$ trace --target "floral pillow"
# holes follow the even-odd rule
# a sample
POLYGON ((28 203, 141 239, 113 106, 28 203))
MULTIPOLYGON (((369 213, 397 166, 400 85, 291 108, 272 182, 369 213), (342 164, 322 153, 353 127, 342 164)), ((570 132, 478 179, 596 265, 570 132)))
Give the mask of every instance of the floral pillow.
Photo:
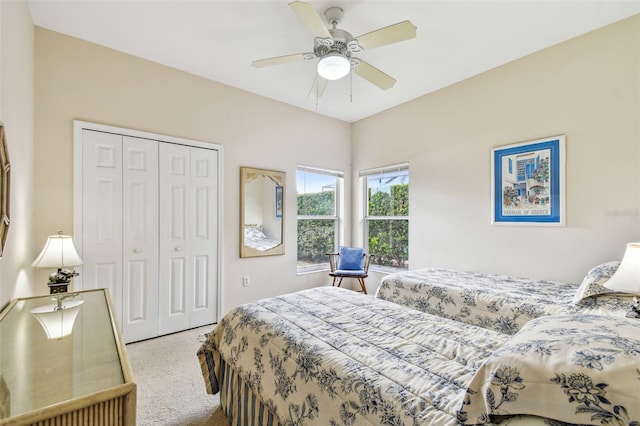
POLYGON ((591 296, 595 296, 603 294, 614 294, 619 292, 604 287, 604 283, 610 279, 619 267, 621 261, 611 261, 600 264, 588 271, 572 300, 574 304, 579 302, 583 299, 591 296))
POLYGON ((487 424, 503 416, 528 414, 575 424, 598 425, 640 425, 640 323, 637 319, 575 314, 576 315, 540 317, 530 321, 511 339, 493 353, 477 371, 468 388, 464 400, 459 409, 458 420, 463 424, 487 424))

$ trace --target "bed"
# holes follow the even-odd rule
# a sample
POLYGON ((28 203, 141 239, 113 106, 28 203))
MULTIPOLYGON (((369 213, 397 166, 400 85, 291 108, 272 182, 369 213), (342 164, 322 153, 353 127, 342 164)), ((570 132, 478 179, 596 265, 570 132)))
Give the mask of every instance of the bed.
POLYGON ((231 424, 264 425, 439 425, 482 424, 522 425, 577 423, 600 424, 600 418, 632 422, 640 419, 640 345, 637 320, 600 316, 574 318, 569 316, 549 316, 533 321, 514 336, 418 311, 395 303, 336 287, 320 287, 239 306, 228 313, 207 337, 197 353, 208 393, 220 392, 221 404, 231 424), (588 362, 578 356, 577 365, 568 349, 578 352, 589 348, 588 362), (565 341, 560 330, 570 329, 572 342, 565 341), (522 358, 533 360, 529 365, 510 360, 514 353, 516 361, 522 358), (597 423, 591 420, 595 415, 588 410, 598 410, 597 423), (567 370, 558 366, 564 362, 571 365, 567 370), (546 384, 549 389, 541 389, 535 382, 546 384), (593 388, 586 385, 588 377, 593 383, 593 388), (556 423, 547 423, 550 414, 556 423), (553 397, 550 407, 546 394, 553 397), (505 374, 504 359, 509 369, 505 374), (554 382, 557 374, 565 374, 554 382))
POLYGON ((244 225, 244 237, 243 244, 259 251, 266 251, 271 249, 281 244, 280 240, 273 239, 269 238, 265 235, 261 226, 257 225, 249 224, 251 225, 244 225))
POLYGON ((556 281, 536 280, 484 273, 447 269, 431 268, 398 272, 384 277, 376 293, 376 297, 432 314, 483 327, 503 333, 513 335, 525 324, 532 319, 543 316, 576 313, 624 316, 631 303, 631 298, 617 293, 601 285, 613 275, 619 264, 616 260, 599 265, 589 270, 580 285, 556 281))

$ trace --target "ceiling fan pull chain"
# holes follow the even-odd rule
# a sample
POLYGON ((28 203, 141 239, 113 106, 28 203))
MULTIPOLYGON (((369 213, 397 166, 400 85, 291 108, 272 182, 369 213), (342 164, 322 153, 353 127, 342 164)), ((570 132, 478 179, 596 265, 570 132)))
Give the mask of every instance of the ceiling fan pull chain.
POLYGON ((316 79, 315 85, 316 93, 316 111, 320 110, 319 109, 319 86, 318 81, 317 79, 319 78, 317 74, 316 79))
POLYGON ((353 88, 352 84, 353 78, 353 70, 352 68, 349 74, 350 74, 350 103, 352 103, 353 95, 353 88))

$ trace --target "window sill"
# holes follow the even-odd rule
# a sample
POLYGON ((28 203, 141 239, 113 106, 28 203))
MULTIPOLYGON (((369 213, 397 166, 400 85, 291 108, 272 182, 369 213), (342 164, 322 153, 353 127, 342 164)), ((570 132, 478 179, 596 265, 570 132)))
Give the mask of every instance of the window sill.
POLYGON ((321 265, 316 265, 312 266, 298 267, 296 271, 296 275, 304 275, 317 273, 321 272, 328 273, 331 269, 325 264, 321 265))
POLYGON ((406 268, 396 268, 387 266, 375 265, 370 265, 369 270, 370 272, 374 272, 386 274, 391 274, 404 271, 408 271, 410 269, 406 268))

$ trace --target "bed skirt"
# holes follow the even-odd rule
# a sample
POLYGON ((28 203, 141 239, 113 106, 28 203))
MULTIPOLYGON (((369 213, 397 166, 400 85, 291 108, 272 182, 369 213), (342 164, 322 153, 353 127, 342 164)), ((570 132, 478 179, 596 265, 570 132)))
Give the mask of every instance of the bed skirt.
POLYGON ((278 418, 272 414, 268 408, 257 395, 253 393, 250 387, 224 360, 220 359, 220 368, 221 376, 220 401, 221 407, 228 419, 230 425, 274 426, 280 426, 278 418))

